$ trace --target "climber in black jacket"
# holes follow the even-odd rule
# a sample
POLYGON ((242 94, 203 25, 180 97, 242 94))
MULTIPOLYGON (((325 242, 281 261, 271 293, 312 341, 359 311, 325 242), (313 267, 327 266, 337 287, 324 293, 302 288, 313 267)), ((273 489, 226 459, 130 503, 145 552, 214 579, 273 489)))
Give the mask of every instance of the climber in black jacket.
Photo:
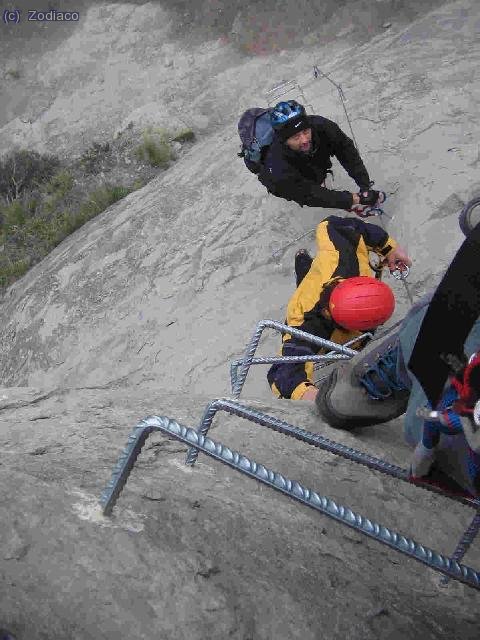
POLYGON ((302 206, 325 207, 349 210, 355 205, 373 206, 381 202, 381 192, 372 190, 369 175, 356 148, 350 138, 344 134, 337 124, 321 116, 315 115, 307 115, 303 106, 293 101, 277 103, 271 114, 271 123, 275 133, 272 144, 265 150, 258 178, 271 194, 289 200, 293 200, 302 206), (348 174, 359 185, 359 193, 332 190, 325 187, 324 182, 332 166, 330 159, 332 155, 336 157, 348 174))

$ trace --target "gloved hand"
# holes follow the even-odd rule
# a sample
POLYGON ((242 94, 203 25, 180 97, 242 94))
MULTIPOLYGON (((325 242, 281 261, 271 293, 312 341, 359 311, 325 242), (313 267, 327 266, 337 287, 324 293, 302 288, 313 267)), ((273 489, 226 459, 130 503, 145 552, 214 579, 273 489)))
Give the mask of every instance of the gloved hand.
MULTIPOLYGON (((365 190, 358 193, 361 205, 368 206, 374 206, 379 203, 380 197, 381 192, 375 190, 369 189, 370 190, 365 190)), ((383 202, 383 198, 381 201, 383 202)))
POLYGON ((397 247, 389 252, 386 257, 386 261, 391 272, 396 270, 398 267, 402 272, 402 264, 408 267, 412 267, 412 261, 404 249, 397 245, 397 247), (401 263, 399 267, 396 263, 401 263))

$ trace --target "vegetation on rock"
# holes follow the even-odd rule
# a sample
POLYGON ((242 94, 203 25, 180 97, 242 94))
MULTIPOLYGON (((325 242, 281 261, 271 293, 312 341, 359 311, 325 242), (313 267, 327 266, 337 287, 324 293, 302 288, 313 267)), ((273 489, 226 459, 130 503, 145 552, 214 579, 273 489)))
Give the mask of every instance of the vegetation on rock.
POLYGON ((22 149, 12 152, 0 162, 0 292, 14 282, 40 261, 71 233, 118 201, 137 189, 141 188, 157 175, 160 169, 166 169, 175 158, 171 143, 192 142, 195 136, 192 130, 185 129, 173 135, 162 129, 150 127, 143 132, 142 143, 138 146, 138 138, 131 129, 111 143, 94 142, 78 159, 70 162, 63 162, 55 156, 22 149))

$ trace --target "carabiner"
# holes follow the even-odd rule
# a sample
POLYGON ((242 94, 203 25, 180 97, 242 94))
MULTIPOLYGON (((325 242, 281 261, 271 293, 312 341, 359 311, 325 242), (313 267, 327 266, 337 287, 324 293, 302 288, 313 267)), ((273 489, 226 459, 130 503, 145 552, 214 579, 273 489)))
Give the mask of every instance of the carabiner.
POLYGON ((390 272, 393 277, 398 280, 404 280, 408 277, 410 270, 408 266, 403 262, 398 260, 395 264, 399 266, 394 270, 390 272))

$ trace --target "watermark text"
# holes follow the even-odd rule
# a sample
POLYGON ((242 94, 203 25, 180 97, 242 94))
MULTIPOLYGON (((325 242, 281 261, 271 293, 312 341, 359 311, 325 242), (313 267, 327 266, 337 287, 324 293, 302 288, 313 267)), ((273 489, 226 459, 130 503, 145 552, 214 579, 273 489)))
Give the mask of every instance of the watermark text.
POLYGON ((26 10, 12 9, 4 9, 2 12, 2 19, 5 24, 18 24, 23 21, 50 22, 78 22, 80 18, 80 13, 77 11, 61 11, 53 9, 43 10, 32 9, 26 10))

